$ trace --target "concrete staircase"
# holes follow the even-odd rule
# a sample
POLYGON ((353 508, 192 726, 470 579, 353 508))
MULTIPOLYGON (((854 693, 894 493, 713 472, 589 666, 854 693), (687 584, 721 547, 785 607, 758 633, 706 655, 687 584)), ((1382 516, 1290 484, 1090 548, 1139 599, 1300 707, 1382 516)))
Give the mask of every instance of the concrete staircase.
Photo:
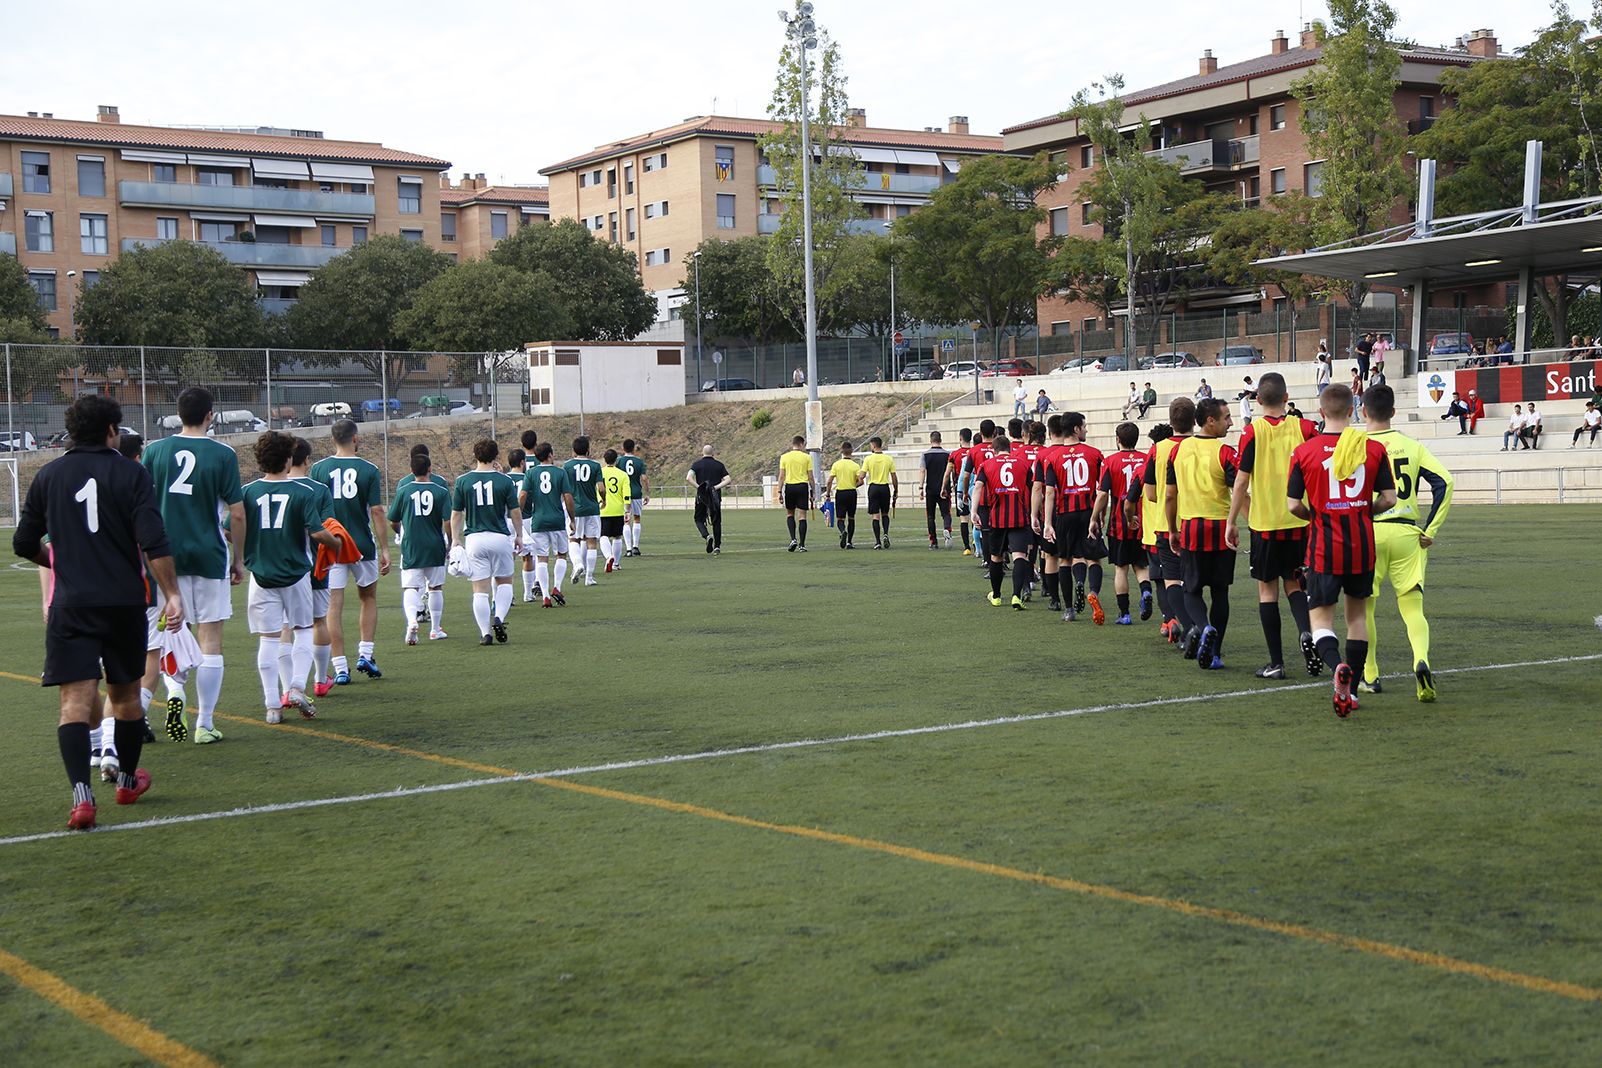
MULTIPOLYGON (((1424 442, 1456 476, 1455 498, 1461 503, 1561 503, 1602 501, 1602 445, 1569 447, 1573 429, 1579 425, 1585 407, 1583 399, 1538 404, 1546 431, 1538 450, 1499 451, 1512 404, 1490 404, 1474 435, 1459 435, 1457 420, 1442 421, 1443 407, 1420 406, 1416 379, 1390 378, 1397 395, 1396 428, 1424 442)), ((1149 380, 1159 399, 1144 418, 1130 417, 1142 430, 1142 448, 1150 443, 1145 434, 1155 423, 1167 421, 1167 404, 1174 396, 1192 396, 1204 377, 1213 388, 1214 396, 1230 401, 1239 424, 1238 396, 1246 377, 1273 370, 1285 375, 1291 398, 1309 418, 1318 418, 1313 364, 1297 363, 1144 372, 1133 379, 1141 390, 1149 380)), ((1003 426, 1012 415, 1013 379, 980 379, 980 403, 974 403, 971 392, 918 423, 887 448, 897 458, 899 478, 910 488, 905 500, 915 499, 920 454, 928 447, 930 431, 940 431, 947 450, 957 446, 961 427, 976 428, 987 417, 1003 426)), ((1113 429, 1124 420, 1123 407, 1131 380, 1129 374, 1091 372, 1037 376, 1023 381, 1031 397, 1044 388, 1057 411, 1078 411, 1086 415, 1090 443, 1108 452, 1117 448, 1113 429)))

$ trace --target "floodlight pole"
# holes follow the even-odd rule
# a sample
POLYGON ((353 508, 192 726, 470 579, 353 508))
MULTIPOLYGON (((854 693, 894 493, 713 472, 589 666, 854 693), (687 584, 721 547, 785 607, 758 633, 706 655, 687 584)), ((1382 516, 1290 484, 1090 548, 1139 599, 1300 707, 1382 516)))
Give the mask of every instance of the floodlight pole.
POLYGON ((807 443, 816 483, 822 482, 821 459, 822 424, 818 385, 816 307, 813 260, 813 226, 810 191, 811 149, 809 110, 809 52, 816 47, 815 26, 811 20, 812 3, 798 5, 796 17, 780 14, 787 27, 787 34, 795 42, 799 63, 800 86, 802 191, 806 369, 808 393, 807 416, 807 443))

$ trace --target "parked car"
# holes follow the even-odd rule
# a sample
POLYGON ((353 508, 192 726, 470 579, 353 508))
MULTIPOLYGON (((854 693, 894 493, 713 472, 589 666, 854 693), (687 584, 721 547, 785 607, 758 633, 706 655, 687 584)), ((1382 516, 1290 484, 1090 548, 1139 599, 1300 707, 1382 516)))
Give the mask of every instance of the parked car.
MULTIPOLYGON (((976 369, 976 362, 969 360, 955 361, 947 365, 943 377, 947 380, 974 377, 976 369)), ((987 365, 982 361, 977 363, 978 373, 982 376, 987 365)))
POLYGON ((1254 364, 1264 363, 1264 355, 1261 349, 1248 345, 1230 345, 1224 347, 1215 359, 1215 366, 1254 364))
POLYGON ((267 429, 266 423, 248 410, 229 410, 214 414, 213 423, 214 432, 218 434, 259 433, 267 429))
POLYGON ((0 452, 35 451, 39 448, 36 438, 31 432, 23 430, 10 432, 0 432, 0 452))
POLYGON ((1200 362, 1192 353, 1181 351, 1157 354, 1151 357, 1141 357, 1137 362, 1137 370, 1158 370, 1197 367, 1201 366, 1200 362))
POLYGON ((700 388, 702 393, 747 390, 754 390, 758 388, 754 381, 744 378, 724 378, 705 381, 700 388))
POLYGON ((1100 371, 1100 357, 1078 357, 1067 361, 1054 369, 1051 374, 1081 373, 1100 371))
POLYGON ((1104 372, 1124 372, 1129 370, 1131 363, 1129 356, 1121 354, 1114 354, 1102 358, 1097 369, 1104 372))
POLYGON ((918 361, 904 366, 899 376, 900 381, 924 381, 940 378, 943 374, 944 368, 936 361, 918 361))
POLYGON ((1028 360, 1015 358, 1005 358, 991 364, 981 372, 981 377, 1026 377, 1038 374, 1038 370, 1032 362, 1028 360))
POLYGON ((69 447, 70 443, 70 436, 67 431, 61 430, 50 435, 44 442, 42 447, 46 449, 65 449, 69 447))
POLYGON ((1430 340, 1429 355, 1472 355, 1478 351, 1473 336, 1466 332, 1443 332, 1437 334, 1430 340))

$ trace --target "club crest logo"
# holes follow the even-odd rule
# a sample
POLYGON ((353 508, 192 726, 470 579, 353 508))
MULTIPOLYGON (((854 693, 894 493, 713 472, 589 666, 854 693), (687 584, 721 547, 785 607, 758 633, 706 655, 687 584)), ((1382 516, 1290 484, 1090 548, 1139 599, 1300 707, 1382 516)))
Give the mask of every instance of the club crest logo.
POLYGON ((1431 375, 1425 387, 1433 403, 1439 403, 1446 393, 1446 383, 1440 374, 1436 373, 1431 375))

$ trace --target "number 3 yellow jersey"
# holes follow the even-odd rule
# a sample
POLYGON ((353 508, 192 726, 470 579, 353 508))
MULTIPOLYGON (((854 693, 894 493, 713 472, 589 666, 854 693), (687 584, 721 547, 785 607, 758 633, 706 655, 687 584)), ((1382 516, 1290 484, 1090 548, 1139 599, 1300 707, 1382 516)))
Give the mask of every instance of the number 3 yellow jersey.
POLYGON ((615 466, 607 466, 602 469, 601 475, 605 490, 605 499, 600 509, 600 515, 604 517, 624 516, 630 497, 630 482, 627 473, 615 466))

